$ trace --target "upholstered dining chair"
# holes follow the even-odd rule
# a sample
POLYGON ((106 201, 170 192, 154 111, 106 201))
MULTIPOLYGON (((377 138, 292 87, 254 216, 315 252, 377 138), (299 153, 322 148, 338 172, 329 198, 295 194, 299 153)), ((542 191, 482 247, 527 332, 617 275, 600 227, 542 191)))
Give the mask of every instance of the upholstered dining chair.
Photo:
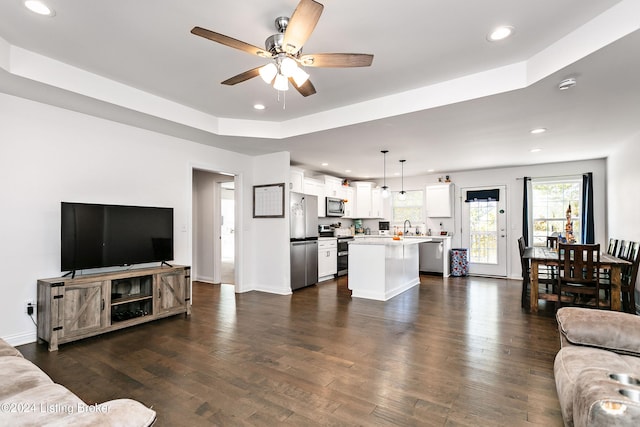
POLYGON ((569 244, 559 243, 558 248, 558 258, 559 266, 557 283, 558 301, 558 306, 562 306, 563 295, 573 295, 572 304, 577 305, 590 306, 591 299, 595 298, 595 307, 600 309, 600 289, 608 289, 607 285, 601 284, 600 277, 600 244, 569 244))

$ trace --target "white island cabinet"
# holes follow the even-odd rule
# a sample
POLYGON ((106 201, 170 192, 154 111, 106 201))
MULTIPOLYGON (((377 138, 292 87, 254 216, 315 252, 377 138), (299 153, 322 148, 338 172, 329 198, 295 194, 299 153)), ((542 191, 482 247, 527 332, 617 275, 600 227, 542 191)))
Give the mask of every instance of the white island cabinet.
POLYGON ((369 238, 358 238, 349 243, 349 270, 348 285, 353 297, 385 301, 419 284, 419 243, 430 242, 430 238, 417 238, 394 240, 390 237, 373 237, 369 238))

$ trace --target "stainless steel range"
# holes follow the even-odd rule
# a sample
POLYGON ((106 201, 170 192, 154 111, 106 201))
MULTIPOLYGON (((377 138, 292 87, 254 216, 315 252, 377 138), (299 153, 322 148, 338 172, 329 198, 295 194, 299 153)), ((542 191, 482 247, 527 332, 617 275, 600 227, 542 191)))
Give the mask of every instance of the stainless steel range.
POLYGON ((348 272, 348 250, 349 242, 355 238, 352 236, 339 236, 337 239, 338 248, 337 257, 337 275, 340 276, 346 275, 348 272))

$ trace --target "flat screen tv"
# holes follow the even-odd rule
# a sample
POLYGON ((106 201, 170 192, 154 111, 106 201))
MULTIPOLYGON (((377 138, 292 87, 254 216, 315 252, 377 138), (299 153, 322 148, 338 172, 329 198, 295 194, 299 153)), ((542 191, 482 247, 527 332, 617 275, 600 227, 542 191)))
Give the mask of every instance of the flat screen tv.
POLYGON ((94 268, 121 266, 153 262, 165 262, 173 259, 173 208, 128 206, 61 202, 61 271, 73 271, 94 268))

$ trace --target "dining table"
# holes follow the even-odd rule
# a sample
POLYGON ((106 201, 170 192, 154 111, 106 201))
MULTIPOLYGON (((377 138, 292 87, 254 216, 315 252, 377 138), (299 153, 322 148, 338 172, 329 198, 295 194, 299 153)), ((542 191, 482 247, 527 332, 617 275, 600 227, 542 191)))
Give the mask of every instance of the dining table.
MULTIPOLYGON (((534 313, 538 311, 539 290, 539 268, 541 265, 552 266, 558 266, 559 262, 558 249, 556 248, 534 246, 525 248, 523 258, 529 260, 531 264, 530 285, 530 312, 534 313)), ((621 290, 622 270, 623 266, 630 265, 629 261, 622 259, 606 253, 600 253, 600 269, 609 269, 611 272, 611 310, 620 311, 621 307, 621 290)))

